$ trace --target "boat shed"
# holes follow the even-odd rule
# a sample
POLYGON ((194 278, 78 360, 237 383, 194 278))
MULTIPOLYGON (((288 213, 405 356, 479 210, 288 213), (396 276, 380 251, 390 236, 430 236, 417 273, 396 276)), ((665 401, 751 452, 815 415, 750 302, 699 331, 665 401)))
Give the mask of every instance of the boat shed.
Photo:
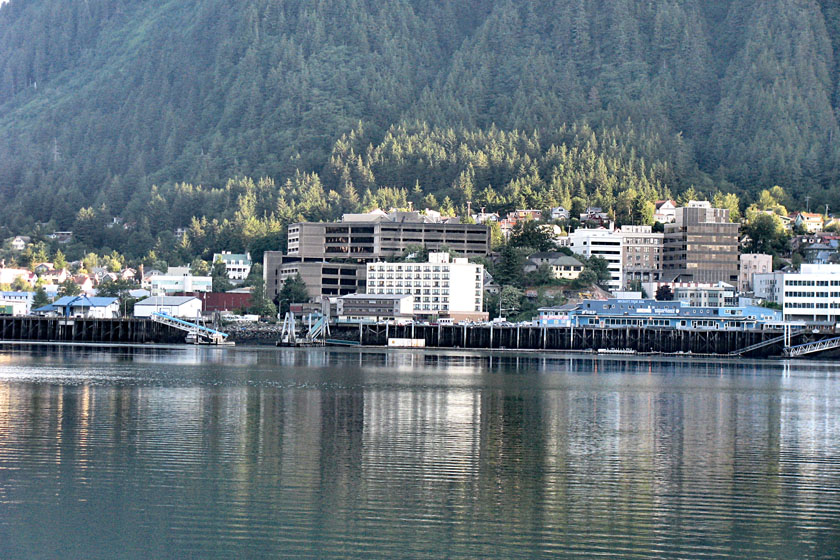
POLYGON ((202 314, 202 302, 198 298, 189 296, 155 296, 136 302, 134 308, 134 317, 143 318, 149 318, 154 312, 167 314, 174 317, 195 318, 202 314))

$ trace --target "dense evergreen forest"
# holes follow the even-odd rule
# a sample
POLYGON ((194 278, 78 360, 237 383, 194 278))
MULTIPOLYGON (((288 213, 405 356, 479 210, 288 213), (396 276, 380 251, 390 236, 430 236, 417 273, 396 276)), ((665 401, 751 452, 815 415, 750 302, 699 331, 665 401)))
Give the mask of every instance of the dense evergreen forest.
POLYGON ((524 206, 601 204, 624 220, 646 219, 651 200, 693 189, 710 197, 721 190, 751 202, 761 190, 778 184, 796 199, 840 209, 840 4, 833 0, 431 0, 169 0, 11 0, 0 9, 0 215, 9 233, 22 233, 45 221, 50 228, 73 229, 85 243, 138 255, 154 246, 166 252, 179 244, 184 255, 274 243, 289 219, 331 219, 344 211, 409 203, 463 213, 467 201, 499 211, 524 206), (117 216, 131 228, 104 226, 117 216), (172 239, 175 228, 186 228, 187 235, 172 239))

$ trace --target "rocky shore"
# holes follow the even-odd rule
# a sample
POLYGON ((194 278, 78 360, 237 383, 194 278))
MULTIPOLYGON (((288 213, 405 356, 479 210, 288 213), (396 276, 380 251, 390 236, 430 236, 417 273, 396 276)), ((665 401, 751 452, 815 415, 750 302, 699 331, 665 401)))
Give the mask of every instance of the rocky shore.
POLYGON ((234 342, 238 345, 274 345, 279 338, 282 328, 281 323, 273 324, 257 322, 251 322, 247 323, 237 323, 222 325, 219 329, 229 334, 228 340, 234 342))

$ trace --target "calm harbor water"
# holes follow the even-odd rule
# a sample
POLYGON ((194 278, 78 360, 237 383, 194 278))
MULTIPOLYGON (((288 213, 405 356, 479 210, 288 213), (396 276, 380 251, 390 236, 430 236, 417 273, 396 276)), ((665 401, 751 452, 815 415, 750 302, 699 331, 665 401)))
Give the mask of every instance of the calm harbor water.
POLYGON ((522 354, 495 355, 393 351, 258 349, 4 349, 0 349, 0 558, 204 558, 208 557, 371 558, 840 558, 840 363, 716 361, 522 354))

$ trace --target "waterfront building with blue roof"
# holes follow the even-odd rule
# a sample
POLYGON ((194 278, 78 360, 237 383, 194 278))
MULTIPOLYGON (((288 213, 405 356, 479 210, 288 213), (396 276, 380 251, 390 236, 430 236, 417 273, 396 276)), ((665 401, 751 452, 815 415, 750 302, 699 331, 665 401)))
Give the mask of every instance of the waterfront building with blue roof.
POLYGON ((652 299, 608 299, 606 300, 588 300, 575 304, 568 304, 563 306, 539 308, 536 320, 537 326, 622 328, 629 327, 686 329, 735 330, 754 329, 776 324, 783 319, 780 311, 757 306, 693 307, 682 301, 659 301, 652 299))

